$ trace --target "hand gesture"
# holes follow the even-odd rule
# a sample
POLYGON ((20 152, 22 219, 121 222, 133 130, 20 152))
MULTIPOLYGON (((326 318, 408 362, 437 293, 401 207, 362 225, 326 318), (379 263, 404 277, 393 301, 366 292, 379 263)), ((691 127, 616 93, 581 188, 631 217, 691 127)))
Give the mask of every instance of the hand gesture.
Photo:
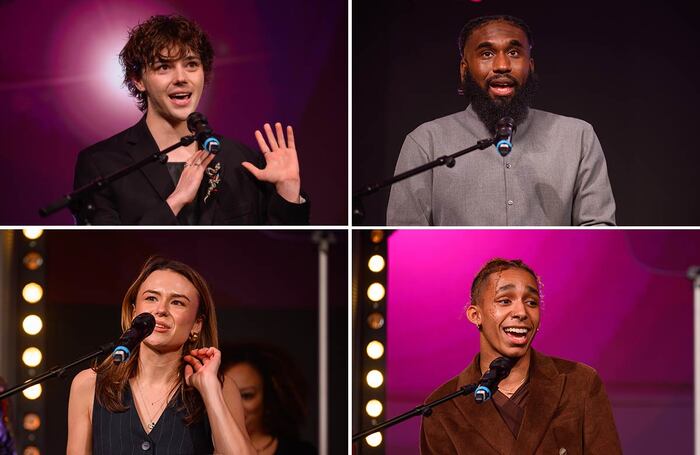
POLYGON ((248 162, 241 163, 258 180, 273 183, 279 195, 290 202, 300 203, 300 176, 298 160, 292 127, 287 125, 287 142, 280 122, 275 124, 276 138, 269 123, 265 123, 264 129, 269 147, 259 129, 255 131, 255 136, 261 151, 265 159, 266 165, 264 169, 260 169, 248 162))
POLYGON ((221 361, 221 352, 217 349, 213 347, 209 347, 190 350, 191 355, 185 355, 183 359, 187 362, 184 373, 186 384, 195 387, 202 395, 211 387, 220 386, 217 374, 221 361))
POLYGON ((203 150, 198 150, 191 158, 186 161, 184 169, 178 181, 176 188, 166 200, 176 216, 184 206, 192 202, 195 198, 202 181, 204 173, 209 164, 213 159, 215 155, 203 150))

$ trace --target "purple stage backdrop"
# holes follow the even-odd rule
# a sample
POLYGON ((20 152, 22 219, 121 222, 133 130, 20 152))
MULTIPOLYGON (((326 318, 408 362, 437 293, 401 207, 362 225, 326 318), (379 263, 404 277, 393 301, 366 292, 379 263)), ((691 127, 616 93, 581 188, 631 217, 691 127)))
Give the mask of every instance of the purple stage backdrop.
POLYGON ((66 211, 41 220, 37 210, 71 190, 75 160, 80 150, 136 124, 141 114, 125 88, 121 86, 122 75, 117 56, 126 41, 128 29, 156 14, 182 14, 197 21, 209 35, 215 50, 214 75, 197 110, 206 114, 215 131, 257 148, 253 132, 265 122, 280 121, 294 126, 301 166, 303 188, 312 198, 312 224, 347 224, 347 2, 343 0, 295 0, 284 2, 258 2, 253 0, 188 2, 183 0, 103 0, 0 1, 0 41, 4 42, 1 57, 0 93, 5 101, 0 117, 3 140, 3 165, 0 169, 0 225, 49 224, 73 224, 72 216, 66 211))
MULTIPOLYGON (((478 333, 463 315, 472 279, 483 264, 493 257, 520 258, 533 267, 543 283, 542 325, 533 346, 543 353, 585 363, 597 369, 604 382, 613 406, 617 425, 626 454, 692 453, 693 440, 692 383, 693 379, 692 334, 692 282, 685 277, 688 265, 700 265, 700 231, 678 231, 561 230, 411 231, 396 231, 389 239, 388 265, 387 370, 387 419, 406 411, 423 401, 431 391, 466 367, 478 350, 478 333)), ((415 418, 390 430, 386 433, 387 454, 418 454, 420 419, 415 418)))

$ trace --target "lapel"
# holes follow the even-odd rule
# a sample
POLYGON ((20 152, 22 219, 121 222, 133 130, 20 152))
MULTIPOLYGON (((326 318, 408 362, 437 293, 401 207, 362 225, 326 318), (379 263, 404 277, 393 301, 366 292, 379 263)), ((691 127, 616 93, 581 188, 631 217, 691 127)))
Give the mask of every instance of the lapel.
MULTIPOLYGON (((157 152, 159 149, 146 124, 146 118, 144 114, 141 120, 128 131, 127 140, 128 147, 126 149, 128 153, 135 162, 139 161, 157 152)), ((146 178, 164 202, 174 190, 175 186, 165 165, 156 162, 148 164, 139 170, 146 178)))
POLYGON ((565 375, 559 373, 551 359, 538 353, 533 348, 530 370, 529 394, 520 431, 513 454, 534 454, 543 438, 559 405, 563 393, 565 382, 565 375))
MULTIPOLYGON (((474 399, 472 394, 468 396, 459 397, 454 400, 455 405, 464 418, 475 430, 478 434, 482 437, 498 452, 502 454, 510 454, 516 441, 511 432, 496 409, 492 399, 483 404, 477 404, 474 399)), ((470 384, 478 382, 481 377, 481 373, 479 365, 479 354, 477 354, 470 366, 461 373, 458 378, 457 388, 470 384)))

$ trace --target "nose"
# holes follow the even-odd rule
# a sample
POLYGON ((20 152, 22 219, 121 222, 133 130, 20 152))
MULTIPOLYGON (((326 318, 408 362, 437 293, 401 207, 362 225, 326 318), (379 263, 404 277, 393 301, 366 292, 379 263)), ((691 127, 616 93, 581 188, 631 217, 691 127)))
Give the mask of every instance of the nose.
POLYGON ((168 304, 166 300, 161 298, 155 308, 155 315, 162 316, 167 315, 168 313, 168 304))
POLYGON ((493 72, 500 74, 507 73, 511 72, 511 64, 510 59, 505 52, 498 52, 493 60, 493 72))
POLYGON ((183 65, 178 63, 175 67, 174 75, 175 77, 175 83, 177 84, 181 84, 185 82, 186 82, 186 73, 185 69, 183 65))
POLYGON ((526 310, 526 303, 522 300, 518 300, 513 303, 511 317, 518 320, 523 321, 528 319, 528 314, 526 310))

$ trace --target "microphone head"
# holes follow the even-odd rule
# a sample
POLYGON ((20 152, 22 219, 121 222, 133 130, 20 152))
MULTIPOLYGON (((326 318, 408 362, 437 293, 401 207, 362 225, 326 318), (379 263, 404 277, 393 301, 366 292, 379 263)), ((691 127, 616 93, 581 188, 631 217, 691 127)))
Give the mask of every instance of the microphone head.
POLYGON ((145 338, 153 332, 156 323, 155 318, 151 313, 145 312, 135 317, 132 322, 131 326, 135 329, 140 333, 145 333, 145 338))
POLYGON ((496 129, 496 148, 503 158, 510 153, 513 147, 511 141, 516 129, 514 120, 510 117, 503 117, 497 122, 496 129))
POLYGON ((198 112, 192 112, 187 119, 187 126, 189 131, 193 133, 197 133, 198 129, 202 127, 208 127, 208 121, 204 115, 198 112))
POLYGON ((515 359, 508 357, 498 357, 491 362, 489 366, 489 370, 493 370, 500 371, 505 373, 504 377, 508 375, 510 371, 516 363, 515 359))

